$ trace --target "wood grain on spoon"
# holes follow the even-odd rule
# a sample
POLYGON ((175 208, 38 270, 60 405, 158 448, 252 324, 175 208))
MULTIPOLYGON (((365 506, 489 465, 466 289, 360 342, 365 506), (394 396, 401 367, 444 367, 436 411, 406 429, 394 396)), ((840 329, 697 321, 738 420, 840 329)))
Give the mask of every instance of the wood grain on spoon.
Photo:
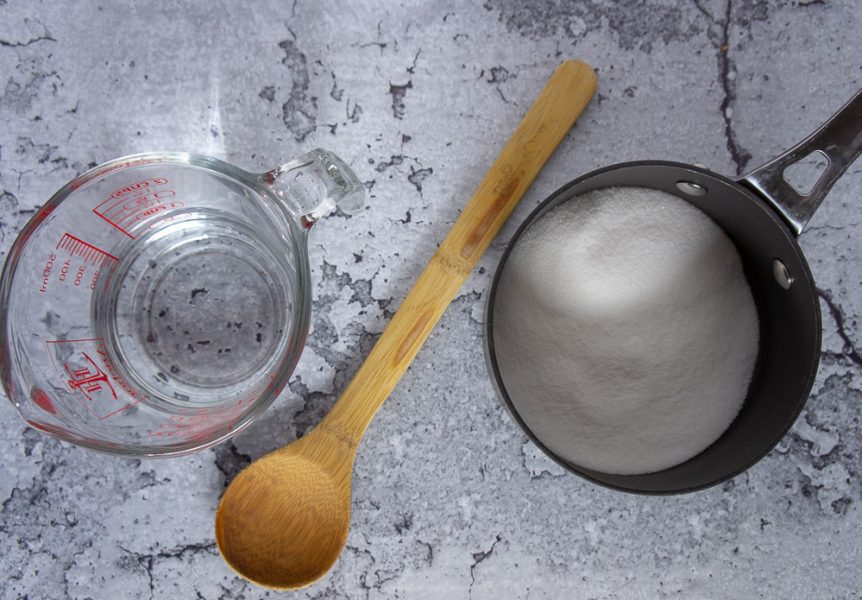
POLYGON ((391 392, 481 256, 543 166, 595 93, 596 79, 592 69, 583 62, 567 61, 559 66, 506 145, 342 396, 321 423, 310 434, 254 462, 231 483, 221 500, 216 517, 216 538, 224 560, 239 574, 260 585, 293 590, 313 583, 331 568, 345 544, 349 528, 351 478, 356 449, 373 416, 391 392))

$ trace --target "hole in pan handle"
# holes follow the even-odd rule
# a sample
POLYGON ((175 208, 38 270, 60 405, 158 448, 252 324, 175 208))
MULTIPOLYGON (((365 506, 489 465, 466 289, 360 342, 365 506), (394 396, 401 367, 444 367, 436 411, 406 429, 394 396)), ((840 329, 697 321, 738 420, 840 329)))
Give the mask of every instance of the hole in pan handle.
POLYGON ((800 143, 781 155, 741 177, 738 181, 755 191, 780 213, 795 234, 800 234, 834 183, 862 152, 862 89, 854 97, 817 130, 800 143), (784 169, 816 151, 821 152, 827 159, 828 165, 808 194, 800 194, 784 177, 784 169))

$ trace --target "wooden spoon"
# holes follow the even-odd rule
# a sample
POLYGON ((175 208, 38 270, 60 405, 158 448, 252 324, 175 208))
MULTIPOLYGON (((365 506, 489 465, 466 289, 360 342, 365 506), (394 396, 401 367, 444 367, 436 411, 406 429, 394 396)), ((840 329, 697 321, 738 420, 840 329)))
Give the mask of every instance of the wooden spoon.
POLYGON ((239 574, 260 585, 282 589, 296 589, 313 583, 332 567, 345 544, 349 532, 352 469, 359 442, 379 407, 391 392, 480 257, 543 166, 587 104, 596 90, 596 77, 588 64, 569 60, 559 66, 495 162, 340 399, 320 424, 304 437, 257 460, 234 479, 221 500, 216 516, 215 535, 224 560, 239 574))

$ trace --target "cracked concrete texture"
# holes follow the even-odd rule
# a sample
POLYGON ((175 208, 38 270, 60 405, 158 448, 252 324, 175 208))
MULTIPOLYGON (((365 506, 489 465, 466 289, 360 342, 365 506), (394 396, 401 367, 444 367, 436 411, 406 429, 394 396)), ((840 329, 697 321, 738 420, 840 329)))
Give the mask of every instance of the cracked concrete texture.
POLYGON ((119 155, 163 148, 212 154, 251 170, 265 170, 319 144, 349 160, 368 189, 368 207, 353 217, 337 215, 318 224, 310 238, 314 304, 312 334, 290 386, 262 420, 227 445, 189 457, 157 462, 119 459, 71 447, 26 429, 6 402, 0 410, 6 434, 0 441, 0 598, 262 598, 276 596, 239 579, 224 566, 213 545, 212 518, 225 484, 249 461, 309 430, 336 400, 548 75, 560 60, 575 56, 597 67, 598 95, 543 171, 368 431, 356 462, 352 529, 346 550, 330 575, 294 598, 752 597, 847 598, 858 594, 862 524, 860 315, 862 311, 862 163, 855 164, 833 190, 800 239, 819 287, 824 326, 823 359, 808 406, 790 433, 759 465, 721 487, 678 498, 635 497, 604 490, 565 473, 529 443, 495 400, 485 372, 480 341, 483 296, 503 247, 519 222, 542 198, 573 177, 607 164, 646 157, 702 163, 731 176, 759 164, 805 136, 862 86, 862 17, 854 0, 581 2, 492 0, 471 6, 444 0, 386 5, 310 2, 208 3, 206 11, 161 3, 31 3, 0 0, 0 252, 4 255, 23 224, 59 185, 91 166, 119 155))

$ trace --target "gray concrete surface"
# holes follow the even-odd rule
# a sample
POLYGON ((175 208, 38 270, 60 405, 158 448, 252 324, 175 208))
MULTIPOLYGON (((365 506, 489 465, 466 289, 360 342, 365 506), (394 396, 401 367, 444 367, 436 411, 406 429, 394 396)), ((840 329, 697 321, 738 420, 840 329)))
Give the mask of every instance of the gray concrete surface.
POLYGON ((315 284, 313 332, 292 384, 262 420, 225 446, 184 458, 157 462, 113 458, 60 443, 25 427, 10 404, 0 404, 0 598, 604 598, 858 598, 862 581, 860 455, 862 268, 862 162, 850 168, 800 238, 819 286, 824 327, 823 360, 809 404, 789 435, 759 465, 721 487, 681 497, 637 497, 601 489, 563 472, 529 443, 495 399, 485 371, 480 341, 483 297, 494 267, 517 223, 547 194, 579 174, 610 163, 646 157, 698 162, 731 176, 768 159, 804 136, 862 86, 862 12, 856 0, 576 2, 358 2, 44 2, 0 0, 0 250, 4 254, 34 209, 63 183, 95 164, 123 154, 164 148, 208 153, 249 169, 270 168, 315 145, 330 148, 349 160, 370 190, 368 208, 352 218, 331 217, 312 231, 310 251, 315 284), (371 427, 356 461, 352 530, 345 553, 325 580, 292 595, 265 591, 235 576, 220 560, 213 539, 213 513, 227 480, 252 459, 308 431, 334 401, 555 65, 569 56, 589 61, 599 73, 599 93, 522 202, 371 427))

